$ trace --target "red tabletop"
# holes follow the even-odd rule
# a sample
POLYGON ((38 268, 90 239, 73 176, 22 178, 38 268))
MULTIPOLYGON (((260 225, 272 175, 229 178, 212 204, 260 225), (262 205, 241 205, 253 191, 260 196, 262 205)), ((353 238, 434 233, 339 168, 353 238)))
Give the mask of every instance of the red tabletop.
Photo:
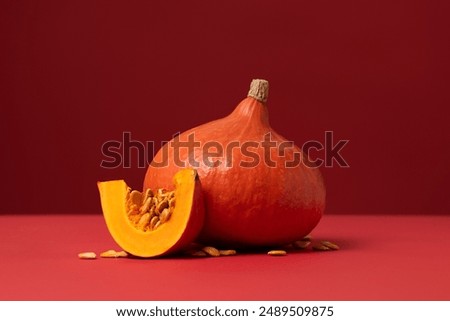
POLYGON ((262 252, 241 254, 234 257, 204 258, 175 257, 159 259, 112 259, 78 260, 77 253, 84 251, 93 251, 97 253, 111 248, 118 249, 108 232, 101 215, 0 215, 0 300, 450 300, 450 216, 372 215, 326 215, 312 235, 314 239, 331 240, 342 246, 340 251, 320 252, 311 251, 291 253, 284 257, 271 257, 262 252))

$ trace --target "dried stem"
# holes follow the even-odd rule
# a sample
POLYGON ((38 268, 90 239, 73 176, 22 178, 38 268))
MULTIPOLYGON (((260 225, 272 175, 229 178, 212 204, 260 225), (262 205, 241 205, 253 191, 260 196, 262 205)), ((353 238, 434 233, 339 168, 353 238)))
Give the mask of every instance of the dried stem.
POLYGON ((266 103, 268 98, 269 84, 267 80, 259 79, 253 79, 251 83, 249 92, 248 93, 248 97, 252 97, 259 101, 263 103, 266 103))

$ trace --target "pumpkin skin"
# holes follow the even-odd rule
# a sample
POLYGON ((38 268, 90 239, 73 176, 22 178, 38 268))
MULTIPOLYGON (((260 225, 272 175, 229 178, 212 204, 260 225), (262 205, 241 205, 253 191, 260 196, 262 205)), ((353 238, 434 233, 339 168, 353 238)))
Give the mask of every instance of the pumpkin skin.
POLYGON ((136 229, 127 217, 126 197, 129 189, 125 181, 121 180, 98 182, 102 208, 107 227, 112 237, 123 250, 135 256, 147 258, 173 254, 189 246, 197 237, 203 225, 204 217, 204 202, 200 184, 196 171, 192 169, 184 169, 177 172, 172 178, 171 189, 175 184, 175 194, 176 204, 170 219, 155 230, 146 232, 136 229))
MULTIPOLYGON (((305 161, 294 167, 286 166, 286 163, 293 160, 295 155, 305 160, 301 150, 271 128, 268 117, 268 109, 263 99, 255 95, 243 99, 229 116, 194 128, 183 133, 166 144, 155 156, 147 171, 144 182, 144 188, 154 188, 158 186, 166 187, 174 173, 184 166, 195 166, 201 179, 205 202, 206 213, 205 222, 199 240, 209 244, 245 247, 286 244, 302 238, 312 231, 321 219, 325 206, 325 186, 318 168, 307 166, 305 161), (260 162, 254 166, 243 167, 242 162, 251 161, 247 154, 238 148, 233 148, 231 153, 210 160, 222 162, 216 166, 210 166, 204 162, 203 146, 210 141, 219 142, 224 150, 234 142, 239 142, 243 147, 245 142, 260 142, 258 147, 247 149, 259 157, 260 162), (175 149, 171 147, 175 139, 185 143, 193 133, 200 146, 189 153, 188 148, 177 150, 178 155, 174 155, 175 149), (277 146, 268 150, 260 145, 268 134, 277 146), (263 162, 265 154, 275 162, 277 166, 269 166, 268 162, 263 162), (166 157, 168 161, 167 166, 155 166, 162 163, 166 157), (230 158, 232 154, 232 164, 227 164, 230 158), (188 160, 193 158, 198 164, 188 160), (284 154, 279 151, 282 145, 284 154), (185 163, 181 165, 178 159, 185 163)), ((258 88, 259 92, 265 88, 258 88)))

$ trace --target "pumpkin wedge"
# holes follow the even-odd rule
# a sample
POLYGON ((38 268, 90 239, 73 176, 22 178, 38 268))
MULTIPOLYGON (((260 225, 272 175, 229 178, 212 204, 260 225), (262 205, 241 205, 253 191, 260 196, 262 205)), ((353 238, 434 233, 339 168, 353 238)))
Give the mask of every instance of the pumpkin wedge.
POLYGON ((172 254, 185 248, 195 240, 203 226, 204 216, 204 206, 200 183, 196 170, 192 169, 184 169, 177 172, 173 178, 174 190, 156 189, 158 190, 133 191, 129 188, 124 180, 118 180, 98 182, 98 186, 104 218, 108 229, 115 242, 125 251, 135 256, 142 257, 154 257, 172 254))

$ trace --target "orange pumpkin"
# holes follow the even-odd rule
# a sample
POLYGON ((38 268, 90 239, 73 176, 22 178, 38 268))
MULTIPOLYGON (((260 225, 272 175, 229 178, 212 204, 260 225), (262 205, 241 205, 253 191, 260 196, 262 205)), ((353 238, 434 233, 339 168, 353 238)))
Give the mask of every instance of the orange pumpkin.
POLYGON ((200 237, 200 241, 218 245, 229 245, 241 247, 285 244, 299 239, 311 232, 321 219, 325 205, 325 186, 319 170, 307 165, 302 150, 273 130, 269 123, 266 101, 268 94, 268 82, 264 80, 253 80, 248 97, 241 101, 229 116, 207 123, 184 132, 165 145, 155 156, 147 171, 144 182, 144 188, 168 187, 172 177, 182 167, 192 166, 197 169, 205 199, 206 217, 200 237), (186 145, 190 140, 192 147, 179 148, 180 142, 186 145))

